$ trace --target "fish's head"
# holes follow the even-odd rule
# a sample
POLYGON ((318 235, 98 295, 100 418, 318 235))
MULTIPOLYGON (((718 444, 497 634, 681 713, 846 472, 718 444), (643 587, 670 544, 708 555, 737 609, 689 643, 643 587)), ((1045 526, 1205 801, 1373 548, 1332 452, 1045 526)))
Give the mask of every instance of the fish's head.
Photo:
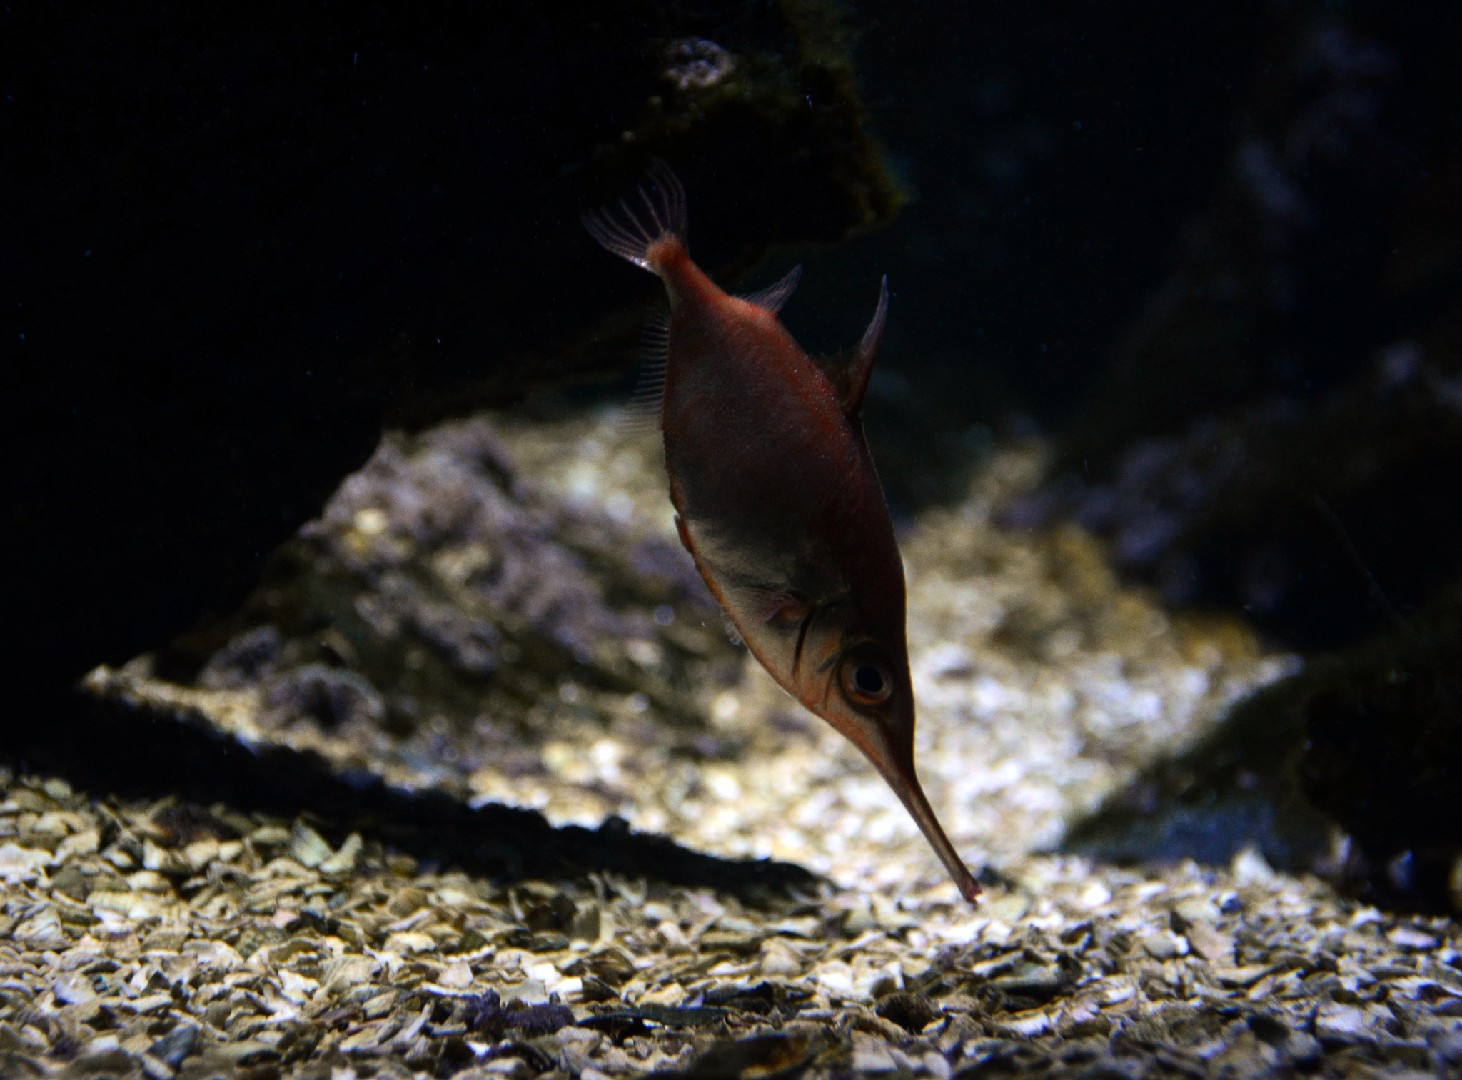
POLYGON ((967 899, 973 900, 981 891, 945 834, 922 789, 914 765, 915 704, 901 609, 896 622, 861 610, 849 595, 820 602, 784 592, 766 599, 756 623, 745 628, 748 643, 774 678, 806 707, 855 744, 880 773, 905 806, 967 899))
POLYGON ((847 607, 832 606, 811 619, 803 648, 805 661, 797 666, 795 692, 801 702, 848 738, 884 772, 912 776, 915 702, 903 640, 879 639, 862 626, 847 607))

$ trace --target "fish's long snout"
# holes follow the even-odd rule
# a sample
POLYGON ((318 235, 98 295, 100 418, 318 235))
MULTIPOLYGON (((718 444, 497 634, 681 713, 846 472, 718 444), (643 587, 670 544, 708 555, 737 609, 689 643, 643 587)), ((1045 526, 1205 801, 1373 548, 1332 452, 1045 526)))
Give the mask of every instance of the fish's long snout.
POLYGON ((914 740, 915 720, 912 687, 905 670, 901 690, 894 699, 894 707, 877 721, 858 724, 856 730, 839 726, 863 751, 904 806, 947 871, 964 899, 974 904, 983 891, 949 839, 927 798, 919 781, 914 762, 914 740))
POLYGON ((942 827, 918 779, 914 761, 914 734, 916 723, 913 689, 902 647, 896 651, 879 648, 871 640, 846 646, 847 630, 842 620, 826 619, 799 638, 797 652, 813 658, 806 668, 820 672, 828 666, 817 662, 818 657, 831 654, 838 666, 836 691, 828 686, 819 695, 816 686, 789 681, 788 687, 808 707, 857 746, 903 804, 966 900, 975 903, 982 891, 942 827))
POLYGON ((954 881, 962 897, 970 903, 976 902, 983 891, 963 861, 944 831, 929 802, 910 763, 907 769, 893 770, 882 769, 886 780, 916 823, 954 881))

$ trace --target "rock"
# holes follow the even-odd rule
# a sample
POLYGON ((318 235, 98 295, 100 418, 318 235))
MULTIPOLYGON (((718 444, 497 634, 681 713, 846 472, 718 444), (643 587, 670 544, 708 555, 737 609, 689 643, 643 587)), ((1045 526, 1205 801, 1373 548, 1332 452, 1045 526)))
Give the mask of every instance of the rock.
POLYGON ((1074 850, 1127 857, 1139 851, 1215 861, 1240 856, 1285 869, 1318 871, 1363 892, 1374 903, 1436 911, 1453 910, 1452 871, 1462 852, 1462 715, 1455 706, 1462 696, 1455 658, 1462 645, 1462 612, 1455 594, 1447 594, 1397 627, 1357 647, 1316 660, 1305 669, 1235 705, 1215 732, 1175 757, 1150 764, 1135 781, 1091 815, 1071 824, 1066 841, 1074 850), (1331 836, 1338 827, 1355 841, 1338 862, 1331 836))
POLYGON ((907 991, 896 991, 880 998, 875 1006, 876 1014, 900 1026, 911 1034, 918 1034, 942 1016, 939 1008, 924 994, 907 991))
POLYGON ((1350 869, 1380 900, 1444 911, 1451 905, 1449 879, 1454 861, 1462 856, 1462 680, 1455 661, 1462 644, 1462 594, 1457 592, 1388 633, 1317 666, 1305 681, 1308 690, 1299 706, 1307 740, 1299 769, 1307 795, 1330 814, 1357 841, 1359 858, 1350 869))
POLYGON ((1148 955, 1157 960, 1172 960, 1189 954, 1189 943, 1183 936, 1165 931, 1145 936, 1141 940, 1141 946, 1148 955))
POLYGON ((1332 1005, 1322 1005, 1317 1009, 1314 1020, 1314 1034, 1322 1043, 1343 1044, 1366 1040, 1375 1037, 1372 1021, 1366 1010, 1360 1006, 1332 1005))
POLYGON ((1265 64, 1242 83, 1209 202, 1182 227, 1171 264, 1153 271, 1154 288, 1105 350, 1106 364, 1066 433, 1051 484, 1012 519, 1027 523, 1067 512, 1109 537, 1122 567, 1160 589, 1169 603, 1241 610, 1274 638, 1302 650, 1351 646, 1434 594, 1462 571, 1462 505, 1452 496, 1462 479, 1462 370, 1457 359, 1462 316, 1457 270, 1462 241, 1455 207, 1462 185, 1451 142, 1426 117, 1462 88, 1450 67, 1447 91, 1411 77, 1432 67, 1458 29, 1457 13, 1436 8, 1430 21, 1395 20, 1381 2, 1335 9, 1305 2, 1291 18, 1265 18, 1251 31, 1264 39, 1265 64))

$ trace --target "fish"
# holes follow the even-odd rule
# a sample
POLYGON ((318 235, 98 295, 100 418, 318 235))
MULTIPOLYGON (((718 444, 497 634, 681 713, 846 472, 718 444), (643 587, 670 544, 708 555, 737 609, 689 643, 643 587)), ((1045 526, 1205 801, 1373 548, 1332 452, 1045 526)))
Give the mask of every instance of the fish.
POLYGON ((896 794, 967 901, 974 902, 982 890, 942 828, 918 780, 914 759, 915 704, 906 643, 906 589, 903 566, 885 496, 864 434, 860 412, 889 307, 888 278, 882 280, 874 315, 856 348, 846 357, 815 360, 800 347, 777 316, 799 281, 800 267, 760 292, 738 297, 724 292, 692 261, 687 244, 686 194, 674 171, 657 160, 636 195, 582 216, 583 225, 606 250, 660 277, 669 299, 669 317, 658 336, 664 378, 657 394, 665 464, 679 537, 709 589, 756 660, 787 693, 855 744, 896 794))

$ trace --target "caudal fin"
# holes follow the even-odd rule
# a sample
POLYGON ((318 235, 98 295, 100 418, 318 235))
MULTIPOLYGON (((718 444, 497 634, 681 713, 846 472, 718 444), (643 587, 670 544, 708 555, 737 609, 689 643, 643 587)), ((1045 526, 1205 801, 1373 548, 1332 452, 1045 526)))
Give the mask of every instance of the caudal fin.
POLYGON ((581 219, 588 232, 607 250, 643 268, 654 271, 650 258, 650 248, 662 239, 674 238, 682 245, 686 244, 687 228, 685 189, 668 166, 657 158, 638 192, 638 201, 622 199, 615 205, 584 213, 581 219))

